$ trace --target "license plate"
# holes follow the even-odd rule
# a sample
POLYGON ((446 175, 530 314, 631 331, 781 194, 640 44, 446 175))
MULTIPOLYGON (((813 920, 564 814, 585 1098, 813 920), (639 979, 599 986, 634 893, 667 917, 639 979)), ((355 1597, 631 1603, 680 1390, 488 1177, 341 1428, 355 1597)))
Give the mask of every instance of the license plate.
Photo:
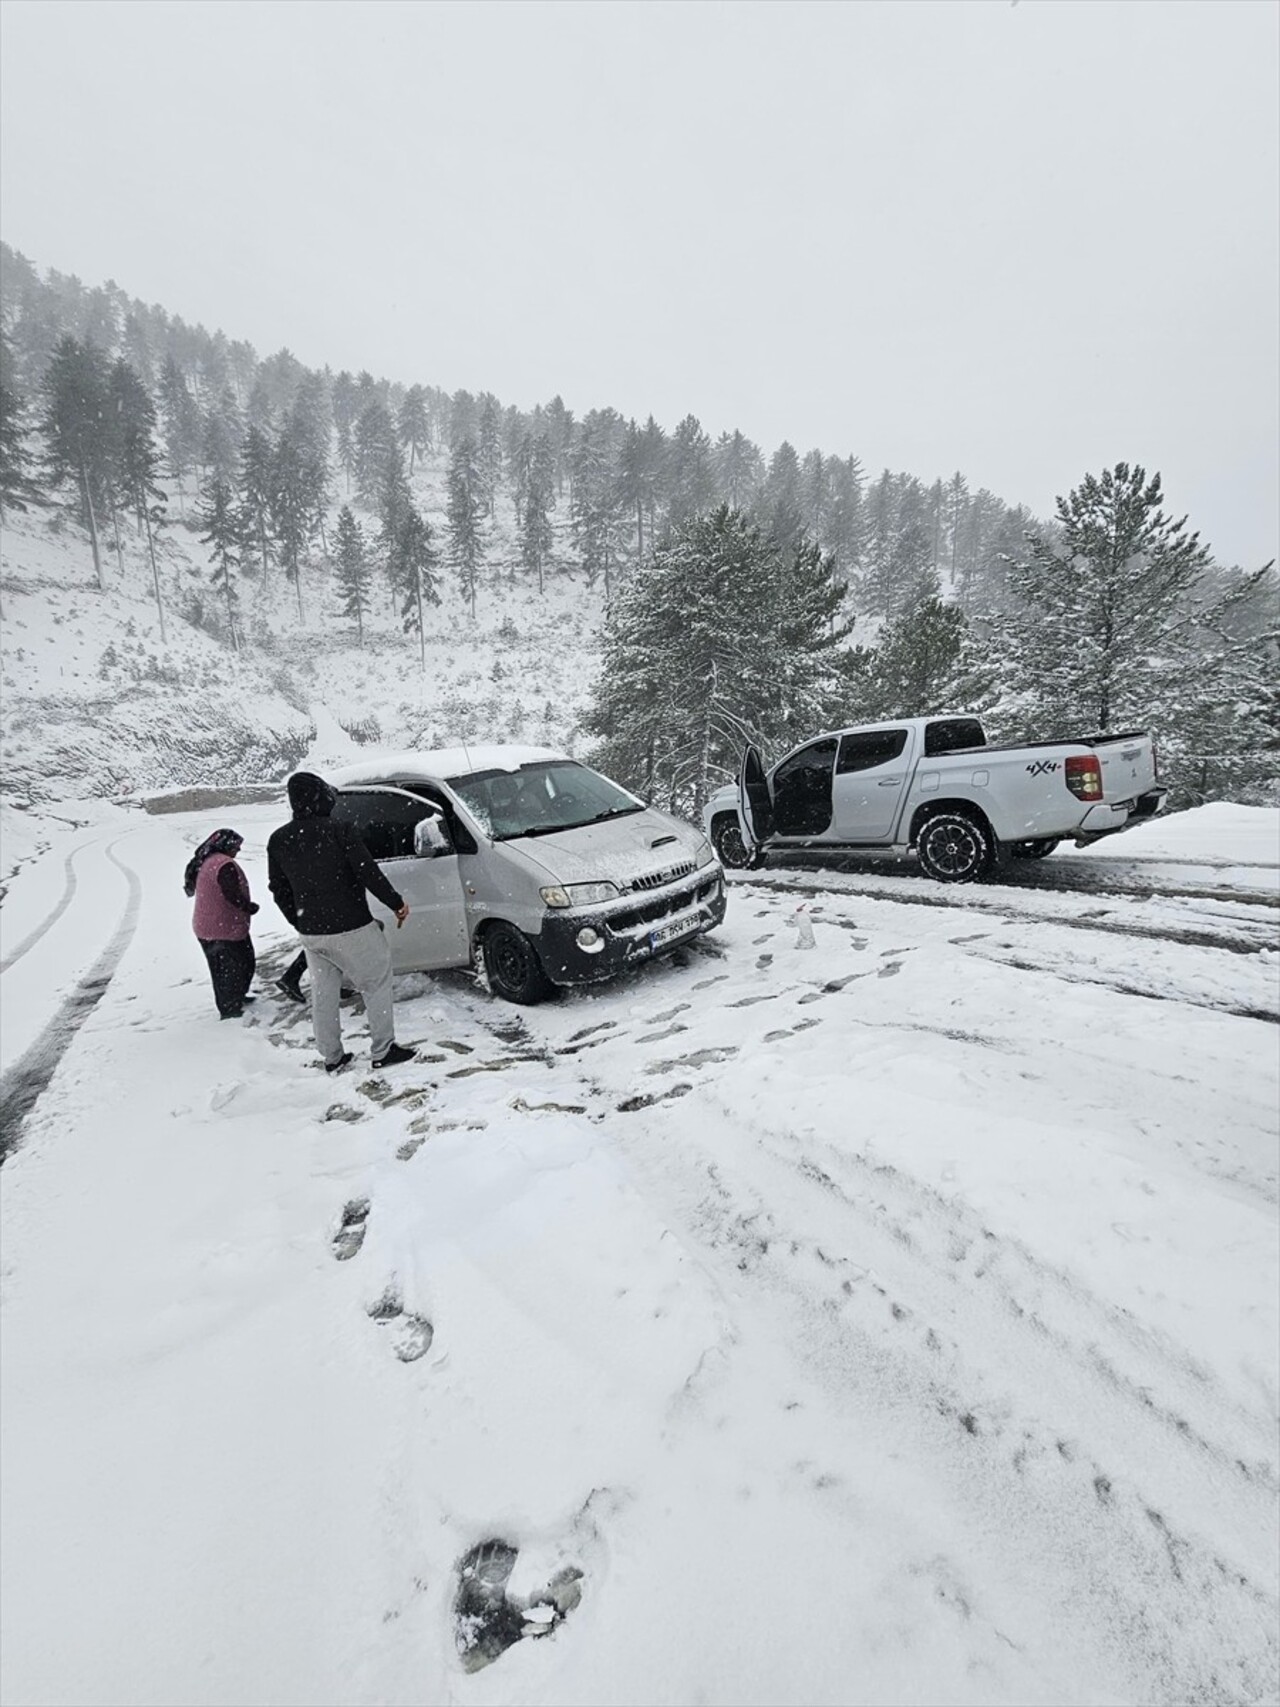
POLYGON ((666 944, 689 934, 696 930, 699 920, 698 916, 688 916, 672 921, 650 933, 649 942, 652 951, 666 944))

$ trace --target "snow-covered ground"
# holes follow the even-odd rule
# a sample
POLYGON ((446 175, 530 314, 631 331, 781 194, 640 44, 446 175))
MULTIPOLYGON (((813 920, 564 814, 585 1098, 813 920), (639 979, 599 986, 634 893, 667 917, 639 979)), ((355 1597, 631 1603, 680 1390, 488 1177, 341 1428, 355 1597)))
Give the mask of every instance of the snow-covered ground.
MULTIPOLYGON (((1278 1078, 1277 813, 1219 806, 1165 820, 1087 854, 1059 854, 998 885, 956 891, 872 862, 763 870, 735 881, 723 930, 638 975, 531 1010, 500 1005, 464 975, 399 981, 399 1031, 422 1059, 394 1075, 370 1076, 361 1016, 349 1014, 358 1066, 334 1081, 315 1069, 306 1013, 276 999, 269 977, 293 946, 264 892, 262 848, 278 807, 154 819, 104 806, 33 821, 0 917, 6 1109, 25 1124, 1 1175, 3 1419, 0 1694, 9 1703, 1267 1702, 1277 1698, 1278 1078), (251 1024, 217 1022, 179 879, 193 842, 223 819, 245 831, 265 976, 251 1024)), ((338 760, 344 732, 320 719, 316 744, 338 760)))

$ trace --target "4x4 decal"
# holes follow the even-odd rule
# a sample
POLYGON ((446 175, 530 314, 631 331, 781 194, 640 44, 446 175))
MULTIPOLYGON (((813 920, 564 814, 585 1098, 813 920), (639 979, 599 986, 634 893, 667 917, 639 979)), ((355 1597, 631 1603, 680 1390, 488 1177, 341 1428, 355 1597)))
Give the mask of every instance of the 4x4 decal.
POLYGON ((1035 777, 1055 772, 1059 769, 1058 761, 1043 759, 1029 764, 1025 767, 1028 774, 1035 777))

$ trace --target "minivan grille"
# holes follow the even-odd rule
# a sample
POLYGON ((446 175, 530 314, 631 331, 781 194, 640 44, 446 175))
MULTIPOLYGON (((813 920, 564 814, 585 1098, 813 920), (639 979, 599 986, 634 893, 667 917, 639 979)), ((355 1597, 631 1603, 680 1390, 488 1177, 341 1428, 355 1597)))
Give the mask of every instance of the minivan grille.
POLYGON ((616 930, 624 930, 646 924, 654 924, 688 909, 693 904, 710 905, 714 897, 718 881, 717 877, 710 877, 698 886, 657 900, 610 912, 607 921, 609 926, 616 930))
POLYGON ((633 880, 630 887, 634 891, 642 891, 656 889, 693 873, 696 868, 694 861, 687 861, 664 869, 646 874, 633 880))

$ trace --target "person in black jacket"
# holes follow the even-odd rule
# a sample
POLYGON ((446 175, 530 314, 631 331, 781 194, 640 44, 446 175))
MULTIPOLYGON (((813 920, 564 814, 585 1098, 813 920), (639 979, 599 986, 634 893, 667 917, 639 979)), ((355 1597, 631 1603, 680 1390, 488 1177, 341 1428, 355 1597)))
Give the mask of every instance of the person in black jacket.
POLYGON ((409 915, 409 908, 383 875, 353 826, 330 817, 336 798, 330 786, 313 773, 299 772, 286 785, 293 820, 272 833, 267 845, 269 887, 278 907, 302 939, 310 975, 312 1016, 317 1047, 329 1073, 343 1069, 354 1057, 342 1047, 339 999, 343 979, 361 993, 370 1025, 372 1062, 377 1070, 415 1059, 413 1051, 395 1042, 390 951, 382 931, 373 920, 365 895, 369 891, 395 915, 398 929, 409 915))

